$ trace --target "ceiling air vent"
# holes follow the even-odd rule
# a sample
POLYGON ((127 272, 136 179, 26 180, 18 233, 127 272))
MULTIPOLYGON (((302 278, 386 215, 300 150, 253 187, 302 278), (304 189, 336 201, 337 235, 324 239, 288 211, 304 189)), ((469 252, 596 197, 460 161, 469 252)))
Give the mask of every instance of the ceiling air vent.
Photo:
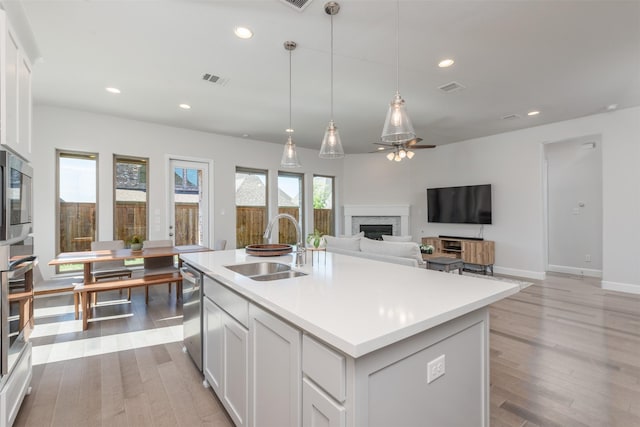
POLYGON ((312 0, 279 0, 283 3, 301 12, 306 8, 311 1, 312 0))
POLYGON ((222 78, 219 76, 209 73, 204 73, 202 77, 203 80, 219 85, 224 86, 228 83, 228 79, 222 78))
POLYGON ((510 114, 502 117, 503 120, 509 120, 521 118, 521 116, 517 114, 510 114))
POLYGON ((443 85, 439 87, 440 90, 446 93, 456 92, 465 88, 465 86, 461 85, 461 84, 454 81, 443 85))

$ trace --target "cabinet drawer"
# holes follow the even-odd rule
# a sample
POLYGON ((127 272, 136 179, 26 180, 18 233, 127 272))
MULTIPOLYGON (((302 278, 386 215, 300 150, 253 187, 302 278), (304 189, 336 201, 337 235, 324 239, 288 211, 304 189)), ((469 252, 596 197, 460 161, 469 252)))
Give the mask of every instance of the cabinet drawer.
POLYGON ((208 276, 205 276, 203 285, 204 291, 204 295, 212 300, 216 304, 245 327, 248 328, 249 324, 249 301, 208 276))
POLYGON ((302 368, 304 373, 328 393, 340 402, 346 401, 346 360, 344 356, 332 350, 306 335, 303 336, 302 357, 302 368))

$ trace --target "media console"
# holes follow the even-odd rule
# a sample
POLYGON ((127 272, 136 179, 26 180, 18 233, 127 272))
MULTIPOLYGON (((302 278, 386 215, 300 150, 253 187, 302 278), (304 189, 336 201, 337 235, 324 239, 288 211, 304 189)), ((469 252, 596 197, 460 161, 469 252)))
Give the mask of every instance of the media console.
POLYGON ((441 236, 437 237, 422 237, 422 244, 431 245, 435 248, 435 255, 454 257, 462 260, 465 265, 465 269, 472 270, 476 270, 485 273, 490 272, 493 276, 493 267, 495 260, 495 242, 478 238, 465 238, 441 236))

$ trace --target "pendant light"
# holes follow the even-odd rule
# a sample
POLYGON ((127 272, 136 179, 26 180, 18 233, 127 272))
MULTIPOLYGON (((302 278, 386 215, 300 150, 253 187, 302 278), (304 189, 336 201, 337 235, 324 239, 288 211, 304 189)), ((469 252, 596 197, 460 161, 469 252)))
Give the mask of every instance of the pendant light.
POLYGON ((295 144, 292 139, 292 134, 294 131, 292 127, 292 79, 291 64, 292 52, 297 46, 296 42, 290 41, 284 42, 284 47, 289 53, 289 127, 285 130, 288 134, 287 142, 285 144, 284 150, 281 161, 281 167, 286 168, 299 168, 301 165, 298 160, 295 144))
POLYGON ((324 7, 326 13, 331 16, 331 100, 331 114, 329 123, 324 135, 319 155, 320 158, 329 159, 344 158, 344 152, 338 130, 333 120, 333 16, 339 12, 340 8, 339 3, 330 0, 324 7))
POLYGON ((397 19, 396 24, 396 47, 397 51, 396 72, 396 93, 389 106, 381 137, 382 141, 390 143, 396 143, 408 141, 416 137, 414 129, 405 107, 405 102, 402 98, 399 92, 399 53, 400 49, 399 36, 399 0, 396 4, 397 19))

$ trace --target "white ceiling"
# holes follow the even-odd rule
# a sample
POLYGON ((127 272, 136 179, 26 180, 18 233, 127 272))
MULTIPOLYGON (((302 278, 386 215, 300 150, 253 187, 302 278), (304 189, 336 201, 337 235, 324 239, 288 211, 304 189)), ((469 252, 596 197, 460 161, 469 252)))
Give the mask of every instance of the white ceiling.
MULTIPOLYGON (((285 143, 288 124, 288 53, 282 46, 287 39, 299 43, 293 54, 293 124, 296 145, 318 149, 330 114, 330 19, 323 9, 325 0, 312 0, 304 11, 295 10, 279 0, 186 1, 90 1, 22 0, 22 5, 41 58, 34 66, 33 91, 35 104, 51 104, 193 129, 279 143, 285 143), (240 40, 232 33, 236 25, 246 25, 255 32, 251 40, 240 40), (201 80, 205 72, 223 77, 222 86, 201 80), (120 96, 105 92, 106 85, 121 88, 120 96), (178 109, 178 103, 189 103, 191 111, 178 109)), ((622 108, 640 105, 640 1, 400 1, 400 88, 418 135, 427 143, 442 144, 603 112, 610 103, 622 108), (437 88, 452 81, 460 82, 467 89, 446 94, 437 88), (449 56, 457 62, 449 69, 439 69, 438 61, 449 56), (539 116, 527 117, 527 111, 540 110, 539 116), (509 114, 519 114, 521 118, 502 120, 509 114)), ((340 0, 341 12, 334 17, 335 117, 347 153, 369 152, 379 139, 388 104, 394 94, 396 78, 395 1, 340 0)))

